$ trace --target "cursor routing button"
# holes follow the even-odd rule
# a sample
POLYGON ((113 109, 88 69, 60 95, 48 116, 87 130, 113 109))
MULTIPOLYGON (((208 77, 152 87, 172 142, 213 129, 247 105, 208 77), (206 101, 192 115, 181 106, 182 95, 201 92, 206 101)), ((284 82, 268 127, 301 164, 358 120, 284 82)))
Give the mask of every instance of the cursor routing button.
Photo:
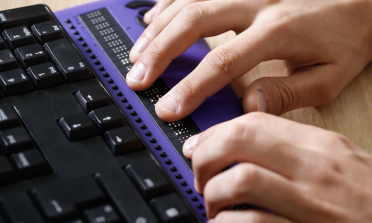
POLYGON ((60 126, 70 141, 75 141, 86 138, 91 137, 98 135, 98 132, 91 120, 90 120, 86 114, 81 112, 82 113, 79 113, 63 117, 58 122, 60 126))

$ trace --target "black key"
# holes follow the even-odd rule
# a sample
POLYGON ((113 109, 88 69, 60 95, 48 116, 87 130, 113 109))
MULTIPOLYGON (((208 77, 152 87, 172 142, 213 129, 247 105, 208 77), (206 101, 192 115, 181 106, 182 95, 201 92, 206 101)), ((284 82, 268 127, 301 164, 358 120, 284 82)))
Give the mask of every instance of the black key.
POLYGON ((30 178, 46 174, 51 172, 49 166, 46 162, 41 153, 36 149, 32 149, 24 152, 13 154, 11 157, 12 162, 14 163, 19 174, 22 178, 30 178))
POLYGON ((42 188, 33 189, 31 192, 32 196, 44 214, 50 222, 58 222, 70 220, 79 217, 79 212, 96 206, 108 203, 108 202, 101 190, 91 176, 67 181, 59 181, 42 188))
POLYGON ((0 73, 0 84, 2 88, 7 95, 13 95, 30 91, 34 89, 32 84, 29 79, 25 73, 22 69, 14 69, 16 70, 5 71, 7 72, 0 73))
POLYGON ((8 159, 4 156, 0 156, 0 185, 2 185, 8 183, 13 182, 18 179, 17 175, 11 164, 8 159))
POLYGON ((146 23, 145 22, 142 17, 138 16, 136 16, 136 20, 138 24, 145 28, 149 25, 146 23))
POLYGON ((85 113, 77 113, 72 115, 66 116, 64 117, 59 120, 59 124, 63 131, 70 141, 75 141, 86 138, 91 137, 98 135, 98 132, 94 125, 85 113))
POLYGON ((44 51, 41 45, 37 44, 33 44, 27 46, 21 47, 16 49, 14 53, 19 62, 22 66, 25 69, 31 66, 50 61, 48 57, 44 51))
POLYGON ((144 9, 140 11, 139 14, 143 16, 150 10, 148 9, 144 9))
POLYGON ((122 217, 129 223, 136 223, 140 222, 153 223, 157 223, 158 221, 145 201, 127 176, 122 169, 114 169, 112 170, 96 174, 96 179, 103 189, 105 193, 109 195, 111 199, 117 208, 120 215, 122 217))
POLYGON ((136 9, 140 7, 152 7, 156 4, 155 3, 147 1, 132 1, 128 3, 125 6, 132 9, 136 9))
POLYGON ((11 195, 4 195, 2 202, 0 198, 0 207, 1 213, 6 219, 8 223, 26 223, 33 222, 38 223, 45 222, 42 217, 41 214, 33 203, 30 197, 26 191, 19 191, 18 193, 14 193, 11 195))
POLYGON ((129 126, 125 126, 117 129, 111 130, 105 133, 104 137, 109 147, 115 155, 122 155, 131 152, 143 149, 144 148, 142 144, 136 135, 133 131, 129 126))
POLYGON ((88 223, 119 223, 121 222, 118 215, 115 212, 111 205, 106 205, 98 207, 88 210, 87 209, 84 213, 85 218, 88 223))
POLYGON ((82 107, 86 112, 89 112, 95 109, 96 109, 110 105, 112 105, 110 98, 103 88, 99 86, 98 86, 87 89, 85 89, 78 91, 75 95, 75 96, 82 107))
POLYGON ((10 50, 6 49, 8 50, 1 50, 0 53, 0 72, 1 72, 13 69, 19 68, 19 64, 17 63, 16 59, 13 55, 10 50))
POLYGON ((161 196, 170 192, 172 192, 172 188, 170 183, 153 160, 149 159, 127 165, 125 169, 128 174, 142 193, 148 200, 152 198, 161 196))
POLYGON ((24 127, 16 127, 18 128, 14 128, 7 130, 1 131, 0 136, 2 145, 3 145, 5 150, 7 154, 11 154, 20 152, 34 147, 34 144, 32 139, 27 131, 24 127))
POLYGON ((36 23, 40 23, 40 22, 52 20, 50 13, 49 13, 44 5, 34 5, 32 6, 24 7, 20 8, 7 10, 3 11, 0 12, 0 30, 4 30, 5 29, 22 25, 25 25, 30 26, 36 23))
POLYGON ((16 127, 23 125, 22 124, 18 116, 13 108, 9 106, 10 107, 0 107, 0 130, 3 130, 16 127))
POLYGON ((89 116, 94 123, 102 133, 106 132, 106 131, 128 125, 125 119, 116 107, 116 106, 113 105, 105 107, 94 110, 89 113, 89 116))
POLYGON ((38 89, 45 88, 53 86, 60 85, 64 83, 62 78, 57 70, 51 62, 47 62, 42 64, 29 67, 26 71, 31 81, 38 89))
POLYGON ((7 48, 6 43, 5 42, 1 36, 0 37, 0 50, 8 49, 7 48))
POLYGON ((168 195, 151 200, 150 203, 153 208, 160 218, 161 218, 162 222, 169 223, 186 223, 193 222, 192 216, 190 212, 187 208, 182 202, 182 201, 177 194, 173 193, 168 195))
POLYGON ((64 79, 69 82, 72 82, 92 77, 92 74, 83 60, 76 50, 69 41, 68 39, 62 39, 54 41, 44 44, 44 48, 54 63, 56 64, 57 68, 64 79))
POLYGON ((62 31, 61 27, 54 21, 47 21, 49 22, 45 22, 37 24, 31 27, 31 29, 34 35, 40 44, 43 44, 51 41, 60 39, 65 38, 65 36, 62 31))
POLYGON ((33 36, 31 32, 27 26, 20 26, 18 27, 17 27, 5 30, 2 34, 2 35, 4 39, 11 48, 14 49, 19 47, 28 45, 36 43, 36 41, 33 36))

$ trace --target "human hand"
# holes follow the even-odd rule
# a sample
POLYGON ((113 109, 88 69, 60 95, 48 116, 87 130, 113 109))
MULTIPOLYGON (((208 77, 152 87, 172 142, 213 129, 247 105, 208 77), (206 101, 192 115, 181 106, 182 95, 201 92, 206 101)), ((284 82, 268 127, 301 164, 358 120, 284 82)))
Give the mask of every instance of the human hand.
POLYGON ((186 141, 183 150, 185 155, 192 160, 196 190, 204 195, 208 218, 216 218, 214 223, 225 222, 249 222, 252 218, 260 222, 299 222, 303 223, 318 222, 336 223, 349 222, 372 222, 372 156, 342 135, 315 127, 301 124, 267 114, 255 112, 247 114, 235 119, 215 126, 198 135, 192 137, 186 141), (271 212, 249 211, 232 212, 227 209, 235 204, 248 204, 260 207, 271 212), (221 173, 222 169, 236 162, 240 163, 221 173))
POLYGON ((290 75, 283 77, 260 78, 249 86, 244 96, 243 105, 245 112, 260 111, 278 115, 297 108, 322 105, 332 100, 364 67, 372 58, 372 2, 368 0, 301 0, 297 1, 283 0, 248 1, 244 0, 213 0, 209 1, 193 0, 181 0, 173 3, 152 22, 137 41, 130 54, 132 61, 136 63, 127 76, 127 83, 133 90, 145 90, 161 75, 171 62, 200 38, 213 36, 232 29, 238 34, 235 38, 211 51, 204 59, 197 68, 159 100, 156 109, 158 116, 165 121, 174 121, 185 117, 201 105, 206 98, 211 96, 233 80, 244 74, 261 62, 274 59, 284 59, 290 75))

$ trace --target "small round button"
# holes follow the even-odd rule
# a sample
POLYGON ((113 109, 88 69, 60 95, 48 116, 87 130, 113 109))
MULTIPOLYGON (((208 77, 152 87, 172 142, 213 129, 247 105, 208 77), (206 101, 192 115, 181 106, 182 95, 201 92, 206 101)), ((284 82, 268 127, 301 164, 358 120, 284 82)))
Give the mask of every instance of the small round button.
POLYGON ((83 47, 87 47, 88 45, 85 41, 82 45, 83 47))
POLYGON ((145 129, 147 129, 147 126, 144 124, 139 127, 144 130, 145 129))
POLYGON ((163 148, 159 145, 156 145, 155 148, 157 150, 161 150, 163 148))
POLYGON ((74 31, 73 33, 74 35, 78 35, 81 34, 77 31, 74 31))
POLYGON ((149 131, 148 131, 144 134, 147 136, 151 136, 153 134, 149 131))
POLYGON ((136 111, 132 111, 131 114, 132 116, 136 116, 137 114, 137 112, 136 111))
POLYGON ((114 90, 118 90, 119 89, 117 85, 115 85, 111 88, 114 90))
POLYGON ((86 51, 87 53, 91 53, 92 51, 89 47, 86 51))
POLYGON ((150 140, 151 143, 156 143, 158 141, 154 138, 153 138, 151 139, 150 140))
POLYGON ((138 117, 138 119, 137 117, 135 121, 138 123, 142 122, 142 119, 138 117))
POLYGON ((128 101, 128 99, 127 98, 123 98, 121 101, 124 103, 127 103, 128 101))
POLYGON ((129 104, 125 107, 128 109, 132 109, 133 108, 131 104, 129 104))
POLYGON ((177 170, 178 169, 174 166, 169 169, 173 172, 176 172, 177 170))
POLYGON ((172 161, 169 159, 168 159, 164 162, 169 165, 170 164, 172 164, 172 161))
POLYGON ((113 79, 109 79, 108 82, 110 84, 114 83, 113 79))
POLYGON ((117 96, 123 96, 123 94, 120 90, 117 94, 117 96))
POLYGON ((182 179, 183 178, 181 174, 176 174, 175 178, 176 177, 178 179, 182 179))
POLYGON ((71 20, 70 19, 66 19, 65 22, 67 23, 71 23, 71 20))
POLYGON ((186 193, 190 194, 194 193, 193 192, 190 188, 186 190, 186 193))
POLYGON ((83 37, 79 36, 81 37, 78 37, 78 41, 83 41, 84 40, 83 37))
POLYGON ((71 29, 75 29, 75 26, 74 25, 70 25, 69 28, 71 29))
POLYGON ((96 59, 96 56, 97 55, 93 54, 89 57, 92 59, 96 59))
POLYGON ((94 63, 96 64, 94 65, 100 65, 102 63, 98 60, 97 59, 94 63))
POLYGON ((194 196, 190 199, 193 201, 198 201, 199 200, 198 197, 194 196))
POLYGON ((108 74, 107 72, 102 75, 105 77, 110 77, 109 72, 108 74))
POLYGON ((101 71, 105 71, 105 69, 102 65, 99 69, 101 71))

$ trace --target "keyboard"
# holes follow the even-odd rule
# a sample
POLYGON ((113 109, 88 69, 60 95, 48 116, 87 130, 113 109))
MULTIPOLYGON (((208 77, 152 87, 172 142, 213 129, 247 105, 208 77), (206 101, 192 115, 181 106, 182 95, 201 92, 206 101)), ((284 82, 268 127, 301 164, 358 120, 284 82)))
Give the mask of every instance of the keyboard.
POLYGON ((0 223, 56 222, 71 223, 104 223, 108 222, 157 223, 207 222, 203 197, 195 191, 191 162, 182 153, 183 143, 191 136, 197 134, 218 123, 226 121, 243 114, 241 103, 231 86, 227 86, 215 95, 209 98, 191 115, 177 122, 167 123, 157 117, 154 106, 156 102, 183 78, 192 71, 210 50, 204 40, 200 40, 173 62, 160 78, 147 90, 140 92, 132 91, 125 82, 126 75, 133 65, 129 58, 129 51, 147 25, 143 22, 143 16, 156 3, 149 1, 104 0, 54 13, 45 5, 35 5, 0 12, 0 223))

